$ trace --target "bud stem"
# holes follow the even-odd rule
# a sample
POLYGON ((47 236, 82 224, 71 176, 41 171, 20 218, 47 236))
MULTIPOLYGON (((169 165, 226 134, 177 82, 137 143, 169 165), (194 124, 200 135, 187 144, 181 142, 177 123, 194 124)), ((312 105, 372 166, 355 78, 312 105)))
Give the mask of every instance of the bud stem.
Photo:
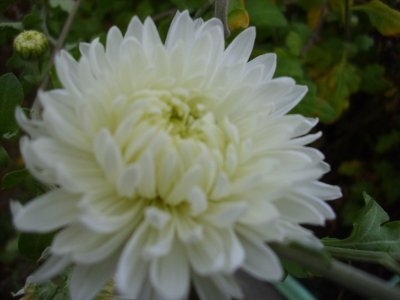
MULTIPOLYGON (((61 33, 58 39, 55 47, 53 50, 47 69, 46 74, 39 88, 46 91, 49 80, 49 73, 51 68, 54 63, 55 56, 61 49, 65 39, 68 33, 73 20, 78 10, 81 0, 75 0, 74 6, 69 15, 65 23, 61 33)), ((40 119, 41 115, 42 107, 40 103, 36 98, 32 106, 31 111, 31 115, 32 119, 40 119)))

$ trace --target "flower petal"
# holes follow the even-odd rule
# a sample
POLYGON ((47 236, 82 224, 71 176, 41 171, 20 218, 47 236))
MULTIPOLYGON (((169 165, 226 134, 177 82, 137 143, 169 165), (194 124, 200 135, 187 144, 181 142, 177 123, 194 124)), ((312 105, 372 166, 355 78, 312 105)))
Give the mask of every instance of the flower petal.
POLYGON ((81 199, 81 195, 72 194, 68 193, 61 189, 56 189, 41 196, 30 202, 18 211, 14 216, 13 222, 17 229, 32 232, 48 232, 59 228, 75 221, 76 221, 80 213, 77 205, 79 200, 81 199))

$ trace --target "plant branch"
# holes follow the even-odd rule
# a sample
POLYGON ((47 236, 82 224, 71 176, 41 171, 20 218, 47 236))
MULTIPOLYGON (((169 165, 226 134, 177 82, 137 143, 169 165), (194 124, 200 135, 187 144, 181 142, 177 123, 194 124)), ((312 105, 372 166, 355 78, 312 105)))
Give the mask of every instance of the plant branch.
POLYGON ((208 0, 207 2, 202 8, 198 9, 194 16, 194 18, 198 18, 202 16, 209 8, 210 6, 214 4, 215 0, 208 0))
POLYGON ((308 50, 315 42, 319 35, 320 30, 321 31, 326 15, 327 4, 326 4, 321 7, 321 11, 317 24, 312 33, 312 34, 307 43, 302 49, 301 51, 301 55, 304 55, 308 50))
POLYGON ((224 34, 225 38, 228 38, 230 35, 230 31, 227 22, 228 12, 229 0, 216 0, 215 3, 215 7, 214 16, 222 21, 224 29, 224 34))
POLYGON ((175 9, 171 9, 167 11, 165 11, 154 16, 152 18, 153 21, 156 21, 164 17, 174 16, 178 10, 178 9, 173 8, 175 9))
POLYGON ((274 251, 281 257, 296 263, 306 268, 317 272, 328 279, 356 292, 368 298, 374 297, 379 299, 390 300, 396 300, 400 299, 400 289, 388 286, 388 284, 383 280, 379 278, 335 260, 327 260, 312 254, 312 253, 304 249, 276 243, 269 244, 274 251))
MULTIPOLYGON (((81 0, 76 0, 73 7, 65 23, 61 33, 53 50, 49 63, 47 67, 46 75, 44 77, 39 89, 46 90, 49 80, 49 73, 52 66, 53 66, 56 54, 60 51, 64 43, 64 41, 68 33, 71 26, 73 20, 78 10, 81 0)), ((42 107, 40 103, 37 98, 36 98, 32 106, 31 111, 31 115, 32 119, 40 119, 42 107)))
POLYGON ((325 250, 326 250, 335 258, 343 260, 358 261, 374 263, 380 264, 384 266, 395 273, 400 274, 400 265, 395 261, 400 259, 400 254, 389 254, 384 252, 378 251, 372 251, 351 249, 338 247, 325 246, 325 250))

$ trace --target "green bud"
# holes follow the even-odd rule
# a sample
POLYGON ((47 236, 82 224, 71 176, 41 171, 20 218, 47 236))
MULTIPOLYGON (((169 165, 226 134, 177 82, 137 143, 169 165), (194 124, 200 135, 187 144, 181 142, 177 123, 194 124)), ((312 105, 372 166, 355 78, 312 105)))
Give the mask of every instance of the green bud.
POLYGON ((25 31, 20 34, 15 38, 14 43, 14 49, 17 54, 24 60, 29 61, 34 61, 39 59, 46 53, 48 46, 48 40, 46 36, 42 33, 34 30, 25 31))

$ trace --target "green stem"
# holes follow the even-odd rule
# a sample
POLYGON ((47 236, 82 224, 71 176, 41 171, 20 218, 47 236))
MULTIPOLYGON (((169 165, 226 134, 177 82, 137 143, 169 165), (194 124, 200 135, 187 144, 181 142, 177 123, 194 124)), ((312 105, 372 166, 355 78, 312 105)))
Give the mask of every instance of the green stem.
POLYGON ((325 250, 326 250, 334 257, 342 260, 359 261, 373 263, 381 264, 392 271, 396 273, 400 274, 400 265, 395 261, 400 259, 400 254, 389 254, 384 252, 378 251, 374 251, 360 250, 344 248, 337 247, 325 246, 325 250))
POLYGON ((214 16, 222 21, 224 29, 224 34, 225 38, 228 38, 230 35, 230 31, 228 27, 227 21, 228 13, 229 0, 216 0, 215 3, 215 7, 214 16))
MULTIPOLYGON (((60 35, 54 48, 48 65, 47 70, 41 85, 40 85, 39 89, 46 90, 49 80, 49 73, 51 68, 54 63, 55 57, 56 55, 61 49, 65 39, 68 33, 73 20, 78 10, 81 0, 76 0, 73 7, 68 17, 60 35)), ((32 119, 41 119, 41 114, 42 108, 40 103, 36 98, 31 109, 31 115, 32 119)))
POLYGON ((374 297, 379 299, 392 300, 396 300, 400 299, 400 289, 395 288, 388 286, 386 282, 379 278, 335 260, 327 260, 321 257, 319 257, 304 249, 276 243, 269 244, 274 251, 281 257, 296 263, 306 268, 317 272, 328 279, 356 292, 361 295, 367 297, 374 297))
POLYGON ((38 83, 40 82, 40 74, 39 65, 37 61, 33 61, 35 62, 31 62, 31 68, 37 84, 38 83))

